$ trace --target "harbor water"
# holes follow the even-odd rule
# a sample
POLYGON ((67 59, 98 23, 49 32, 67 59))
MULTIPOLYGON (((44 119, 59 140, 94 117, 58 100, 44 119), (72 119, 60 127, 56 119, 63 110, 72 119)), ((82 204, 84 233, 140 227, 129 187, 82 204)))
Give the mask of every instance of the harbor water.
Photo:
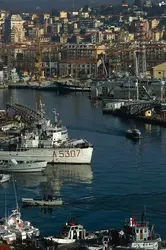
MULTIPOLYGON (((88 231, 115 227, 119 228, 123 227, 124 220, 132 215, 140 218, 142 210, 146 207, 148 220, 155 225, 155 231, 161 234, 164 239, 166 238, 165 228, 166 214, 166 129, 159 127, 133 121, 123 121, 122 119, 108 115, 102 115, 101 103, 92 103, 86 94, 57 95, 53 92, 47 92, 27 90, 6 90, 0 90, 0 107, 2 110, 7 102, 15 102, 35 108, 38 106, 40 99, 45 105, 46 115, 53 120, 54 114, 51 112, 56 108, 64 124, 67 126, 70 138, 85 138, 94 145, 94 151, 91 165, 56 165, 55 167, 49 166, 45 174, 16 174, 15 177, 17 193, 17 197, 23 218, 32 222, 32 224, 41 230, 42 235, 54 235, 60 231, 62 224, 72 217, 79 216, 79 221, 88 231), (50 191, 55 195, 62 197, 67 202, 64 206, 51 209, 31 208, 22 208, 21 198, 29 198, 37 196, 50 191), (125 137, 125 130, 136 125, 142 134, 142 138, 137 142, 133 142, 125 137)), ((0 213, 2 218, 5 214, 5 211, 10 213, 11 209, 15 209, 15 199, 13 186, 12 182, 4 184, 0 187, 0 213)))

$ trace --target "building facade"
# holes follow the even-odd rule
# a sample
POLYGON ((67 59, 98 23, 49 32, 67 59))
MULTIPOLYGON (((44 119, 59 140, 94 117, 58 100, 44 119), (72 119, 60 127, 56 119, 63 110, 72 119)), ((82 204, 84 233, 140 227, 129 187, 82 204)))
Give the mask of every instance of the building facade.
POLYGON ((4 38, 5 42, 16 43, 22 43, 24 41, 25 35, 23 24, 24 22, 21 16, 17 14, 17 15, 10 14, 5 20, 4 34, 4 38))

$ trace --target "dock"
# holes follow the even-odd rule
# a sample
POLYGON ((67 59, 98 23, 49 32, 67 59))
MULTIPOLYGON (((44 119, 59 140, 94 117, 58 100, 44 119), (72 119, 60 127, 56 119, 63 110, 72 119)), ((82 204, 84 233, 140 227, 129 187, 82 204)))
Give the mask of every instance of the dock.
POLYGON ((0 85, 0 89, 8 89, 8 85, 4 84, 2 85, 0 85))
MULTIPOLYGON (((120 117, 124 119, 131 119, 146 123, 154 125, 160 125, 158 126, 166 127, 166 117, 159 117, 153 116, 149 117, 138 115, 139 116, 131 115, 127 115, 126 113, 126 115, 118 113, 119 112, 114 112, 116 113, 112 113, 113 116, 120 117)), ((105 114, 109 114, 107 113, 105 113, 105 114)), ((110 111, 109 113, 110 114, 110 111)))
POLYGON ((165 127, 166 127, 166 103, 165 103, 158 101, 139 101, 135 102, 127 102, 129 103, 121 102, 110 102, 106 103, 103 107, 103 114, 111 114, 114 116, 120 117, 124 119, 132 119, 140 121, 146 123, 154 125, 159 125, 165 127))

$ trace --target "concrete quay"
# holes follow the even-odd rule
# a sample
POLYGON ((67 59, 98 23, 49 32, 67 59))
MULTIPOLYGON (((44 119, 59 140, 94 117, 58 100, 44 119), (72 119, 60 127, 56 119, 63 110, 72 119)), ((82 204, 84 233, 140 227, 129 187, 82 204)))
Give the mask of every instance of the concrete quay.
POLYGON ((8 87, 8 85, 4 84, 2 85, 0 85, 0 89, 7 89, 8 87))
POLYGON ((166 115, 165 117, 166 111, 166 103, 164 102, 153 100, 149 101, 145 101, 127 102, 126 104, 125 100, 122 101, 120 100, 112 102, 109 102, 103 105, 103 114, 111 114, 114 116, 122 117, 124 119, 132 119, 147 123, 154 125, 158 125, 166 127, 166 115))

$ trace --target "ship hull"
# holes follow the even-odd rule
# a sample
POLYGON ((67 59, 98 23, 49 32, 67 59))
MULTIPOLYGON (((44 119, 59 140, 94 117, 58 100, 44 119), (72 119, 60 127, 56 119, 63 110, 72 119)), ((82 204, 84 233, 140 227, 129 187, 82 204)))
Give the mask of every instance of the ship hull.
POLYGON ((7 161, 11 159, 15 159, 18 161, 47 161, 48 163, 57 164, 90 164, 92 156, 93 150, 92 146, 87 148, 55 148, 57 149, 52 148, 46 149, 48 148, 31 148, 25 151, 0 151, 0 160, 5 161, 7 161))
POLYGON ((7 173, 22 173, 26 172, 24 173, 31 172, 39 172, 44 171, 44 170, 47 166, 47 161, 40 161, 40 162, 24 163, 20 163, 17 165, 11 164, 9 162, 6 166, 5 163, 3 167, 3 165, 1 166, 0 164, 0 172, 7 173))
POLYGON ((57 83, 57 91, 64 93, 73 92, 89 92, 91 91, 91 87, 82 86, 76 85, 72 85, 57 83))

